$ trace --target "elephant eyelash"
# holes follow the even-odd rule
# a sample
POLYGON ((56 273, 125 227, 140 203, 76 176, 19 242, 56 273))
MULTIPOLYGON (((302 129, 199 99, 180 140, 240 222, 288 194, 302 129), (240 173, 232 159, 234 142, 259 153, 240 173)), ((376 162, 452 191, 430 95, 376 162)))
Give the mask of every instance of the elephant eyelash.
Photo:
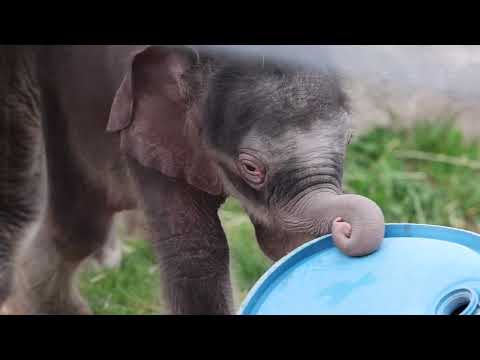
POLYGON ((250 154, 242 153, 239 157, 237 164, 240 174, 245 181, 251 186, 258 189, 264 184, 266 176, 266 169, 263 163, 250 154))

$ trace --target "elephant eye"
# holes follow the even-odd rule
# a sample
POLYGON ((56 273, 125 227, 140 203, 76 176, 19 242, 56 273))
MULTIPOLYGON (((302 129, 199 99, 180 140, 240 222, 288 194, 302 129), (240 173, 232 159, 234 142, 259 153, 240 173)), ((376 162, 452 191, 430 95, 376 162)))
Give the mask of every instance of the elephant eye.
POLYGON ((245 179, 248 183, 257 187, 263 184, 265 179, 265 167, 260 160, 253 156, 249 154, 241 153, 238 160, 238 165, 241 176, 245 179))

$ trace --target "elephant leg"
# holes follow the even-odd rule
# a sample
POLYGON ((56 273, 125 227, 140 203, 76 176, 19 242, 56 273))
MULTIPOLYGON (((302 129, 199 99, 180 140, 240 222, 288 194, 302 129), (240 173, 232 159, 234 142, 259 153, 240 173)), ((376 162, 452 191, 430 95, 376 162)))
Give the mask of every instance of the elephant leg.
POLYGON ((119 268, 122 260, 122 243, 121 238, 118 236, 116 227, 114 223, 111 227, 103 246, 93 254, 92 259, 96 265, 109 269, 119 268))
POLYGON ((143 167, 132 160, 130 165, 142 206, 146 216, 146 220, 157 256, 165 294, 172 313, 178 315, 207 315, 230 314, 232 310, 232 291, 230 281, 228 244, 218 216, 218 210, 224 199, 203 193, 180 181, 166 177, 157 171, 143 167))
POLYGON ((22 239, 26 236, 37 217, 39 210, 40 201, 39 197, 42 181, 41 141, 40 120, 38 109, 38 94, 35 90, 34 80, 31 75, 26 62, 16 52, 14 47, 0 46, 0 305, 10 293, 12 267, 14 253, 22 239))
POLYGON ((101 205, 92 198, 87 198, 82 202, 87 208, 96 209, 92 215, 92 210, 88 211, 68 210, 68 216, 60 216, 53 207, 49 207, 36 235, 23 243, 17 254, 14 269, 11 295, 6 300, 2 312, 9 314, 90 314, 89 307, 80 295, 76 285, 76 275, 83 261, 99 250, 108 238, 112 221, 113 214, 101 209, 101 205))
POLYGON ((16 253, 13 271, 11 293, 4 303, 3 313, 38 314, 87 314, 91 312, 81 297, 75 285, 76 274, 83 262, 102 247, 109 238, 115 209, 109 202, 108 189, 88 174, 73 151, 66 130, 64 132, 65 122, 54 116, 61 111, 53 111, 44 113, 44 142, 48 190, 45 208, 37 233, 30 238, 22 242, 16 253))

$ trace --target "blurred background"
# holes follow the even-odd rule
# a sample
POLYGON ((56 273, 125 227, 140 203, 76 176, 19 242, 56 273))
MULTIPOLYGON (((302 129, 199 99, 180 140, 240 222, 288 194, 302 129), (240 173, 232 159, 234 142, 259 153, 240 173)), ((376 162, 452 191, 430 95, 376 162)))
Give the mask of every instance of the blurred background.
MULTIPOLYGON (((336 67, 344 79, 346 88, 352 100, 355 136, 347 154, 345 177, 346 190, 367 196, 378 203, 384 210, 387 222, 403 222, 435 224, 456 227, 480 232, 480 46, 422 46, 365 46, 297 47, 296 58, 300 58, 303 52, 310 61, 322 61, 321 54, 327 54, 329 65, 336 67), (314 54, 313 50, 321 50, 316 58, 307 56, 314 54)), ((133 212, 118 215, 116 229, 120 242, 122 257, 108 267, 90 261, 81 275, 81 288, 96 314, 164 314, 161 293, 161 281, 141 215, 133 212)), ((249 219, 235 200, 229 199, 222 209, 220 215, 231 248, 231 273, 234 284, 236 309, 256 281, 271 265, 258 248, 249 219)))

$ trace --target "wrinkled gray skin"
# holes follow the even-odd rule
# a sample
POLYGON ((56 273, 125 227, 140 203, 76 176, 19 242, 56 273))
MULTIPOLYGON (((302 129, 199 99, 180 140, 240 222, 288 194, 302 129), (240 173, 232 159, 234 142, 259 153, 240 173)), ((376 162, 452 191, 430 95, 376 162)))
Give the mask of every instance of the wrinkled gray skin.
POLYGON ((218 217, 218 209, 229 195, 237 197, 251 216, 261 248, 272 259, 278 259, 299 245, 320 235, 333 232, 335 243, 346 255, 359 256, 373 252, 383 239, 384 223, 382 212, 375 203, 361 196, 342 194, 343 161, 349 138, 349 110, 347 100, 336 77, 327 73, 309 73, 284 65, 195 53, 188 49, 156 46, 0 46, 0 126, 7 131, 0 132, 0 260, 1 270, 0 293, 3 313, 90 313, 74 285, 74 276, 82 262, 100 249, 111 235, 112 217, 119 211, 139 208, 144 212, 157 253, 170 310, 175 314, 227 314, 232 312, 228 245, 218 217), (32 173, 41 168, 49 191, 44 193, 32 173), (39 220, 38 228, 32 237, 24 238, 24 230, 35 220, 39 220))

